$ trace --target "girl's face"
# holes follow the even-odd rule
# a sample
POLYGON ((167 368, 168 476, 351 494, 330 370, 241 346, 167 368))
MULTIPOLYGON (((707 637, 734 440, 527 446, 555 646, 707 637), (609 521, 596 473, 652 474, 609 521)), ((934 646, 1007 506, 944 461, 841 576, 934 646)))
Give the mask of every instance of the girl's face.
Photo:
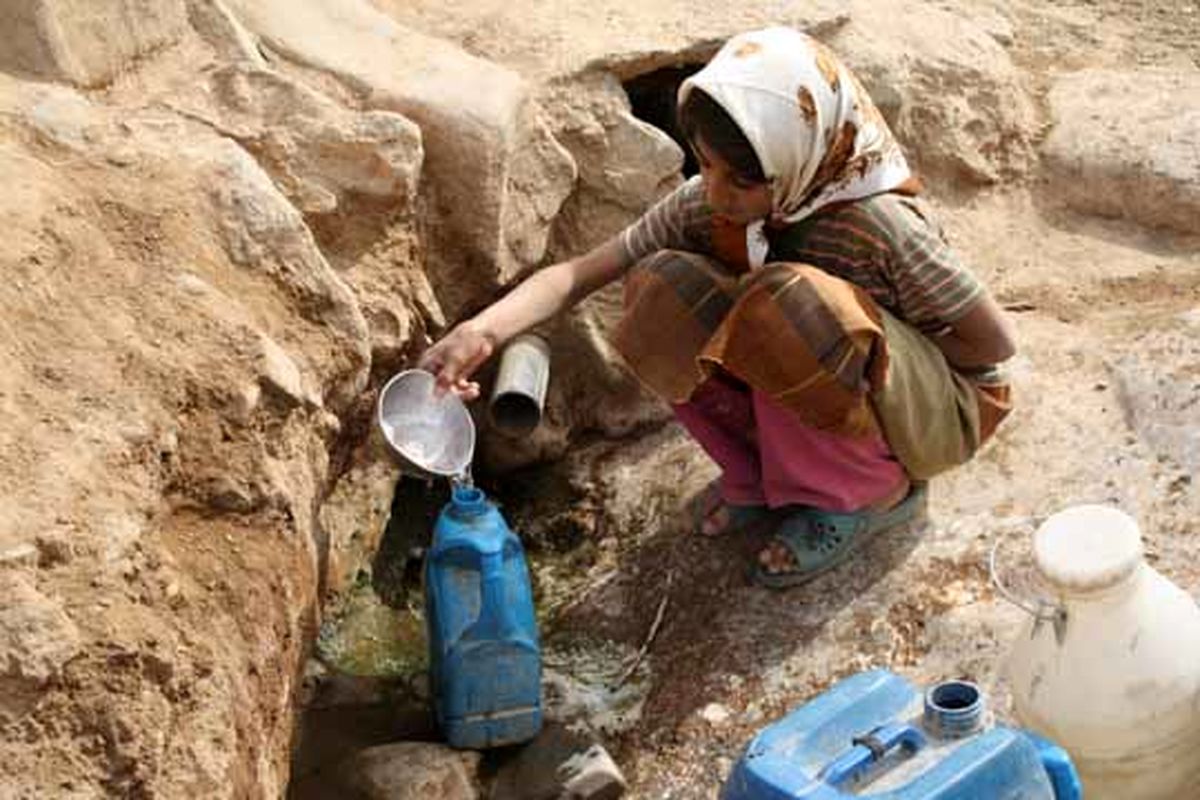
POLYGON ((769 217, 773 209, 773 197, 770 183, 751 181, 739 175, 698 137, 692 143, 700 168, 702 182, 708 203, 716 215, 732 223, 746 224, 769 217))

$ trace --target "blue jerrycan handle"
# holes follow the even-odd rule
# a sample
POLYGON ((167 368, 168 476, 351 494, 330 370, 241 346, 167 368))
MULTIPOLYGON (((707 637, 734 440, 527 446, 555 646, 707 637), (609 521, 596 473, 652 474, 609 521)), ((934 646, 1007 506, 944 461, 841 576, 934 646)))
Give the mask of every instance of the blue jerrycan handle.
POLYGON ((503 569, 503 550, 499 552, 484 554, 481 563, 482 593, 482 613, 475 626, 490 633, 486 634, 503 638, 508 635, 517 627, 505 602, 505 577, 503 569))
POLYGON ((1022 734, 1034 743, 1055 793, 1055 800, 1080 800, 1083 796, 1083 788, 1077 772, 1068 753, 1059 745, 1028 730, 1021 730, 1022 734))
POLYGON ((876 728, 864 735, 852 739, 852 747, 825 766, 818 775, 818 779, 832 786, 837 786, 862 773, 867 767, 881 761, 893 748, 900 747, 911 752, 916 752, 926 745, 927 740, 919 729, 910 724, 888 723, 876 728))

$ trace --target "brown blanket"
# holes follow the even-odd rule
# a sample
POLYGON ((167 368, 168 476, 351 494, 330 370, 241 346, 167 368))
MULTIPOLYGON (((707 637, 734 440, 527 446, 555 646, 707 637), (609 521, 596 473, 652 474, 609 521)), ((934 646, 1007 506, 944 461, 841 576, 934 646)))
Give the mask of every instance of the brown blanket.
POLYGON ((914 478, 924 479, 969 460, 1011 410, 1008 384, 978 385, 954 371, 933 342, 877 305, 862 289, 811 266, 776 262, 753 272, 734 274, 717 261, 695 253, 662 251, 636 265, 625 281, 625 314, 615 334, 615 345, 641 381, 670 402, 685 402, 698 385, 719 369, 773 398, 811 426, 853 438, 882 431, 897 458, 914 478))

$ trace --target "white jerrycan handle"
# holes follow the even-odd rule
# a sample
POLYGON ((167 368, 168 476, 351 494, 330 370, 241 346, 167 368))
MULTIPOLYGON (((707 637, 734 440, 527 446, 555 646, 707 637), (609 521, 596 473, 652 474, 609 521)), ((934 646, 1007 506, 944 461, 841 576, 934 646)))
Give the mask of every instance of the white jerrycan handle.
POLYGON ((991 582, 1001 597, 1016 607, 1033 617, 1035 621, 1030 635, 1035 637, 1044 623, 1052 623, 1057 643, 1061 645, 1065 639, 1068 621, 1068 610, 1059 603, 1040 596, 1031 602, 1014 594, 1003 585, 997 565, 997 556, 1002 540, 997 538, 990 551, 988 566, 991 582))

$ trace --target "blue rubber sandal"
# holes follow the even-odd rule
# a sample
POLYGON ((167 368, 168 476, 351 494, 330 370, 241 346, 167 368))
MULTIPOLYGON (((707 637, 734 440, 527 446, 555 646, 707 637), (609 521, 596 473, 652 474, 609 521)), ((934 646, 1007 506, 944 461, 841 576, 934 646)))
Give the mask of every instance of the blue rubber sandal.
POLYGON ((801 585, 838 566, 875 534, 912 520, 925 507, 926 483, 914 482, 907 497, 887 512, 862 512, 846 513, 830 512, 808 507, 800 508, 782 520, 772 539, 783 543, 792 554, 797 567, 785 572, 768 572, 761 564, 757 565, 754 576, 755 582, 768 588, 783 589, 801 585))

